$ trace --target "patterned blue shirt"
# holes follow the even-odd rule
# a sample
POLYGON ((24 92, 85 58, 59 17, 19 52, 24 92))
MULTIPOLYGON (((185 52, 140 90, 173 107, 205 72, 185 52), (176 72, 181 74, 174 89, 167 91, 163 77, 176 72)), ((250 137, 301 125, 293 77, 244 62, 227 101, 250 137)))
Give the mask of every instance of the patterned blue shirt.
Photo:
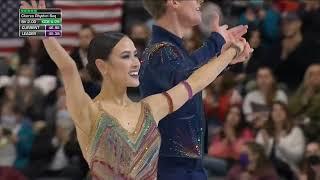
MULTIPOLYGON (((144 52, 142 58, 142 64, 140 72, 140 90, 142 97, 144 97, 166 91, 173 87, 183 80, 185 80, 191 75, 193 71, 209 61, 213 57, 217 55, 225 42, 222 36, 217 33, 212 33, 210 37, 204 42, 202 46, 192 54, 188 53, 183 44, 183 40, 175 35, 160 27, 154 25, 152 31, 152 37, 147 49, 144 52)), ((201 93, 198 93, 177 111, 165 117, 159 124, 159 129, 162 140, 160 151, 160 156, 173 157, 201 158, 203 153, 203 142, 205 123, 202 99, 201 93)))

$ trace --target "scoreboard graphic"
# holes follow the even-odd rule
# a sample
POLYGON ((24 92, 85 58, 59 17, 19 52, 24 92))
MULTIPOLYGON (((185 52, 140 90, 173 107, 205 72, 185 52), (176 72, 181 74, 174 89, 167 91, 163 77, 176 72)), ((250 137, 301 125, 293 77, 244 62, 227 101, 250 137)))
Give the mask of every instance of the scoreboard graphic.
POLYGON ((62 35, 62 16, 61 9, 20 9, 19 12, 19 37, 48 37, 52 36, 57 37, 61 37, 62 35))

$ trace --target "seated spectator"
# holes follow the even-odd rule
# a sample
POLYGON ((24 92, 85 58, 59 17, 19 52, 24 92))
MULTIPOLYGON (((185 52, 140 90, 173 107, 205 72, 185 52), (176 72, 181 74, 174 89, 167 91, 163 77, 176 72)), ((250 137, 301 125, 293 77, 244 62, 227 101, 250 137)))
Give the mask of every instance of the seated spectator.
POLYGON ((145 49, 148 42, 150 36, 150 32, 147 26, 147 25, 142 22, 135 22, 137 23, 133 23, 130 28, 129 33, 128 33, 130 38, 132 39, 137 49, 137 55, 140 59, 142 56, 142 54, 144 50, 145 49))
POLYGON ((244 143, 252 139, 253 137, 252 133, 246 126, 240 106, 234 105, 229 108, 229 109, 226 115, 226 120, 224 121, 224 125, 220 132, 213 137, 210 145, 208 155, 213 156, 211 157, 219 158, 227 160, 238 160, 239 158, 241 149, 244 143))
POLYGON ((87 71, 85 67, 88 63, 87 57, 87 53, 90 42, 95 35, 96 34, 95 30, 92 26, 83 24, 78 34, 79 42, 79 46, 74 49, 71 53, 70 55, 75 62, 79 71, 82 82, 85 90, 89 95, 92 98, 96 96, 99 93, 100 89, 99 85, 97 83, 93 82, 87 71))
POLYGON ((208 87, 205 91, 206 92, 206 96, 204 99, 205 110, 206 112, 210 111, 210 114, 208 118, 213 119, 218 119, 222 124, 225 119, 226 114, 229 109, 231 105, 237 104, 241 104, 242 100, 242 98, 240 94, 236 88, 236 83, 234 79, 234 74, 230 72, 225 72, 224 74, 217 78, 217 79, 211 86, 211 88, 208 87))
POLYGON ((320 2, 318 1, 303 1, 304 5, 301 12, 302 16, 303 25, 302 29, 303 33, 306 38, 316 38, 316 40, 319 44, 320 38, 320 2))
POLYGON ((255 129, 259 129, 264 123, 268 118, 268 115, 270 111, 270 106, 274 100, 281 101, 287 103, 287 96, 283 90, 279 89, 276 81, 273 75, 272 70, 266 67, 260 67, 257 72, 256 80, 257 88, 256 90, 251 90, 245 97, 243 105, 243 109, 246 117, 247 122, 252 123, 255 129))
POLYGON ((251 27, 256 27, 260 24, 260 20, 258 16, 258 14, 257 12, 259 8, 255 6, 250 4, 245 10, 243 14, 240 15, 239 23, 244 25, 248 25, 250 30, 251 27))
POLYGON ((48 107, 46 113, 46 119, 47 123, 51 126, 53 125, 54 126, 58 116, 58 114, 65 114, 69 115, 68 111, 67 113, 66 101, 65 92, 63 88, 60 88, 57 92, 56 90, 57 98, 57 99, 54 105, 48 107))
POLYGON ((10 65, 11 69, 15 72, 18 70, 21 65, 30 65, 34 71, 36 77, 43 75, 56 75, 57 71, 57 68, 53 61, 52 61, 47 53, 41 40, 36 38, 26 38, 22 47, 18 49, 18 52, 11 57, 10 61, 10 65))
POLYGON ((211 139, 211 142, 209 146, 208 155, 204 160, 204 166, 210 171, 208 172, 218 176, 225 176, 230 165, 235 161, 239 159, 240 152, 242 147, 244 143, 252 139, 253 137, 251 131, 245 126, 246 124, 243 118, 243 115, 240 107, 236 105, 232 105, 228 111, 226 115, 226 119, 222 128, 218 128, 218 132, 213 132, 215 133, 211 139))
POLYGON ((305 140, 304 135, 301 129, 293 124, 293 121, 289 115, 287 108, 287 105, 282 102, 275 102, 272 106, 270 119, 266 123, 265 127, 259 131, 256 138, 256 142, 264 146, 267 154, 272 160, 280 176, 284 177, 289 180, 294 179, 294 170, 297 169, 297 166, 303 156, 305 145, 305 140))
POLYGON ((26 114, 33 121, 43 119, 43 110, 44 112, 43 103, 44 97, 42 92, 39 88, 35 87, 33 81, 35 76, 31 66, 29 65, 21 65, 19 69, 18 70, 17 74, 13 79, 14 85, 16 89, 15 94, 16 92, 16 96, 15 100, 18 105, 19 103, 19 106, 26 114))
POLYGON ((0 179, 3 180, 27 180, 27 179, 22 173, 15 169, 11 167, 0 167, 0 179))
POLYGON ((273 69, 276 76, 279 82, 286 84, 290 92, 295 91, 298 86, 303 79, 305 72, 309 65, 316 63, 320 61, 320 51, 314 50, 320 48, 320 44, 315 41, 316 38, 308 39, 303 36, 301 28, 302 27, 302 23, 301 19, 297 13, 290 12, 292 13, 284 13, 282 20, 282 29, 283 39, 280 41, 272 45, 268 52, 268 56, 265 56, 266 60, 263 62, 267 62, 269 67, 273 69))
POLYGON ((304 159, 300 165, 297 173, 299 178, 299 180, 316 180, 320 179, 320 144, 317 142, 311 142, 307 145, 305 154, 304 159))
POLYGON ((87 57, 87 53, 90 42, 92 40, 96 33, 94 28, 89 25, 82 25, 82 26, 78 34, 79 42, 79 46, 74 49, 71 53, 70 55, 75 61, 79 71, 85 69, 86 66, 88 62, 87 57))
POLYGON ((187 36, 185 36, 183 40, 184 40, 184 44, 186 48, 189 53, 192 53, 199 48, 202 44, 202 38, 200 30, 198 27, 194 27, 194 28, 189 30, 188 32, 189 32, 187 36))
MULTIPOLYGON (((11 140, 11 134, 10 130, 6 129, 5 129, 0 126, 0 162, 0 166, 12 167, 16 158, 15 147, 11 140)), ((1 117, 0 120, 2 119, 1 117)))
POLYGON ((297 117, 301 117, 299 123, 304 125, 304 132, 309 141, 316 141, 320 140, 319 131, 320 133, 320 74, 320 64, 314 64, 307 68, 304 79, 299 88, 290 100, 289 103, 289 109, 292 114, 297 117))
POLYGON ((235 104, 241 104, 242 102, 242 98, 240 94, 236 88, 236 83, 234 78, 235 78, 234 74, 229 72, 227 72, 222 75, 222 78, 220 86, 220 90, 218 96, 218 101, 217 114, 220 121, 222 122, 225 120, 226 114, 230 107, 235 104))
POLYGON ((6 102, 2 107, 1 112, 2 122, 3 126, 10 130, 12 134, 11 140, 15 146, 16 154, 16 158, 14 163, 14 167, 18 169, 22 169, 26 167, 28 165, 29 159, 29 155, 32 145, 34 136, 33 132, 32 125, 28 118, 26 118, 24 112, 15 104, 11 102, 6 102))
POLYGON ((250 31, 245 35, 247 40, 250 45, 250 47, 254 48, 254 53, 251 54, 251 56, 247 62, 236 64, 231 67, 231 71, 237 73, 236 81, 242 82, 247 79, 248 80, 249 80, 253 79, 258 69, 259 68, 264 65, 263 59, 264 61, 264 56, 266 56, 266 48, 262 43, 262 36, 260 31, 256 28, 254 28, 254 29, 250 31))
POLYGON ((6 102, 14 102, 16 98, 16 89, 13 85, 12 86, 10 82, 9 85, 6 86, 1 89, 3 90, 0 96, 0 105, 4 104, 6 102))
POLYGON ((64 115, 60 115, 57 120, 55 124, 56 128, 47 125, 40 130, 37 136, 36 136, 34 145, 32 148, 31 159, 30 166, 24 169, 24 172, 30 179, 43 177, 58 178, 66 178, 74 180, 78 180, 84 177, 86 173, 87 168, 89 168, 84 165, 86 164, 83 158, 78 144, 75 135, 73 135, 74 130, 74 126, 69 116, 64 115), (55 129, 55 132, 51 131, 55 129))
POLYGON ((216 125, 218 123, 216 122, 212 122, 215 121, 217 119, 216 114, 218 106, 217 97, 215 90, 217 81, 219 81, 218 77, 216 82, 211 84, 203 90, 203 94, 202 94, 204 106, 205 117, 208 122, 209 125, 212 124, 216 125))
POLYGON ((253 180, 251 179, 258 180, 277 180, 279 179, 277 174, 272 164, 266 156, 265 153, 264 148, 260 145, 253 142, 247 142, 243 148, 240 157, 239 163, 235 164, 228 173, 226 180, 253 180))

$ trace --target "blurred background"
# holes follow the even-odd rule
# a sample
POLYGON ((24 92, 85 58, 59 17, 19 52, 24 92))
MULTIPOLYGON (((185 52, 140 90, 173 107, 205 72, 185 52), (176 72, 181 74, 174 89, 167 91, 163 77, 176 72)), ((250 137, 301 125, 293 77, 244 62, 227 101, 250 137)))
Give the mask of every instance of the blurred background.
MULTIPOLYGON (((283 179, 294 179, 307 180, 320 179, 320 0, 250 0, 246 1, 228 0, 206 0, 202 7, 203 23, 194 28, 184 40, 186 48, 191 52, 200 47, 202 42, 210 33, 210 26, 214 21, 212 12, 218 12, 222 24, 234 25, 245 24, 250 27, 245 37, 255 51, 247 62, 233 66, 222 74, 208 87, 204 90, 203 96, 207 126, 206 139, 206 152, 204 162, 210 179, 246 179, 248 172, 258 178, 262 174, 273 173, 272 169, 283 179), (243 152, 249 153, 249 162, 242 158, 243 152), (238 167, 247 167, 248 171, 238 167)), ((19 0, 0 0, 0 154, 0 180, 11 180, 34 179, 39 180, 90 179, 87 166, 82 156, 75 134, 75 129, 65 105, 65 93, 57 68, 46 52, 41 41, 33 38, 18 38, 18 18, 19 0)), ((141 0, 47 0, 47 6, 63 9, 63 37, 58 39, 76 62, 86 91, 93 99, 100 91, 99 82, 92 81, 84 68, 87 63, 86 54, 89 43, 96 33, 107 31, 121 31, 131 37, 141 55, 148 42, 153 22, 147 12, 143 9, 141 0)), ((137 88, 132 88, 128 90, 132 99, 139 99, 139 92, 137 88)))

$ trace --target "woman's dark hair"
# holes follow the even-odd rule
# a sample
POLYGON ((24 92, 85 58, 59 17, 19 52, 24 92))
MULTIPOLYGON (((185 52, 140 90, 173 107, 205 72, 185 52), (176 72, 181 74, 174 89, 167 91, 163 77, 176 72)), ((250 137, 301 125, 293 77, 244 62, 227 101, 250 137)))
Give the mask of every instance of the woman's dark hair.
POLYGON ((292 129, 294 125, 291 118, 288 108, 288 106, 284 103, 280 101, 276 101, 272 103, 271 108, 270 115, 268 121, 266 123, 265 128, 267 132, 270 136, 274 136, 275 129, 275 125, 271 114, 272 114, 273 106, 278 105, 280 105, 282 109, 286 114, 286 118, 283 127, 286 133, 289 134, 292 129))
POLYGON ((262 66, 258 68, 256 75, 256 77, 258 76, 258 72, 261 70, 268 70, 270 73, 273 79, 273 83, 272 83, 270 91, 267 93, 265 98, 266 100, 267 105, 272 105, 272 103, 273 103, 277 93, 278 87, 277 81, 273 71, 270 67, 266 66, 262 66))
MULTIPOLYGON (((240 105, 236 104, 232 104, 234 105, 231 105, 226 113, 226 114, 225 118, 227 118, 228 114, 230 113, 233 108, 237 108, 240 112, 240 119, 238 124, 235 128, 235 133, 236 137, 241 137, 241 134, 245 128, 249 127, 249 126, 244 119, 244 114, 242 109, 240 105)), ((225 134, 223 130, 220 135, 221 137, 225 137, 225 134)), ((225 119, 225 122, 226 124, 227 119, 225 119)))
POLYGON ((81 27, 80 31, 81 30, 87 29, 90 30, 93 35, 96 35, 96 31, 95 30, 91 25, 87 24, 82 24, 81 27))
POLYGON ((224 73, 222 77, 221 85, 221 89, 220 93, 223 95, 236 86, 235 75, 234 73, 228 71, 224 73))
POLYGON ((255 171, 258 172, 262 171, 265 167, 270 166, 271 166, 271 163, 267 156, 266 156, 264 147, 261 145, 255 142, 249 141, 251 142, 246 142, 245 144, 252 153, 257 156, 256 163, 256 167, 255 171))
POLYGON ((89 45, 87 59, 88 59, 88 63, 86 67, 87 70, 93 80, 101 81, 102 77, 95 63, 96 59, 102 59, 106 61, 107 61, 113 49, 120 40, 126 35, 122 33, 116 32, 104 32, 106 33, 99 34, 94 37, 91 41, 89 45))

